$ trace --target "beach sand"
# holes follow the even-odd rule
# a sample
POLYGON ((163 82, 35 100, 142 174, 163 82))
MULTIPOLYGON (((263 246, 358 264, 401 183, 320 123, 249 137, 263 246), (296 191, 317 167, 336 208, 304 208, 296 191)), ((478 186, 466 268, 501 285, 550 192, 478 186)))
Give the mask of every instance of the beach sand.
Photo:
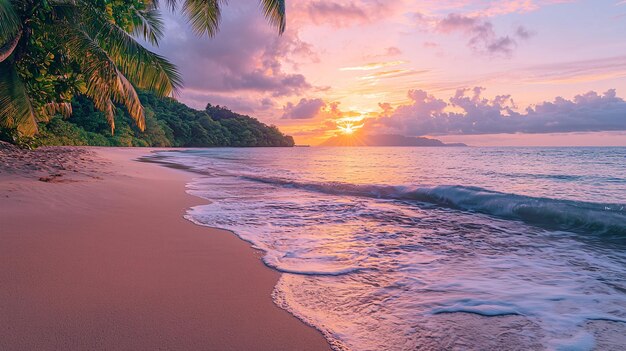
POLYGON ((43 149, 31 154, 4 148, 0 154, 0 350, 322 350, 330 348, 320 333, 273 304, 270 295, 280 274, 262 265, 259 253, 230 232, 198 226, 182 218, 185 209, 202 201, 184 193, 185 182, 193 176, 185 172, 133 160, 149 151, 145 149, 68 148, 43 149))

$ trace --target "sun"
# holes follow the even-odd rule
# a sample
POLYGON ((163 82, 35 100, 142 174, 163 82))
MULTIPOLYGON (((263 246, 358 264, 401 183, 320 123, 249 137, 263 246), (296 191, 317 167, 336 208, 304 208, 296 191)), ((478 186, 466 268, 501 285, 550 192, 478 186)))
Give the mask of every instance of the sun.
POLYGON ((362 127, 363 127, 363 124, 355 124, 352 122, 346 122, 344 121, 341 125, 337 125, 337 127, 340 133, 344 135, 351 135, 355 133, 362 127))
POLYGON ((350 135, 354 133, 356 129, 355 130, 354 125, 350 124, 347 124, 343 126, 338 126, 339 129, 343 134, 350 135))

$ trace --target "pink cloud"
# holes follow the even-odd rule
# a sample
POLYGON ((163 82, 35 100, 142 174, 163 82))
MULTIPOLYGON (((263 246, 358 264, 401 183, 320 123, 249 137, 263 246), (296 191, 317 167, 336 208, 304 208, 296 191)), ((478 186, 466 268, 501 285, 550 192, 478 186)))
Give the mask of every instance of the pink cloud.
POLYGON ((290 13, 296 23, 312 24, 317 25, 331 25, 335 27, 345 27, 353 25, 372 23, 380 21, 391 17, 402 7, 400 2, 393 2, 378 0, 334 1, 313 0, 293 2, 290 5, 290 13))
POLYGON ((326 103, 321 99, 318 98, 314 99, 310 99, 302 98, 296 105, 290 102, 283 108, 284 114, 283 112, 282 119, 311 119, 315 117, 320 113, 321 109, 325 107, 326 103))
POLYGON ((433 135, 467 135, 527 133, 532 134, 555 133, 621 131, 626 131, 626 101, 616 95, 614 88, 601 95, 593 91, 575 96, 571 101, 560 97, 529 107, 524 112, 517 112, 515 104, 510 95, 500 95, 490 99, 482 96, 484 89, 479 87, 471 89, 461 89, 447 101, 437 98, 423 90, 413 90, 409 92, 410 104, 398 106, 395 110, 390 110, 389 105, 381 105, 384 111, 379 118, 368 120, 365 127, 369 130, 384 131, 399 133, 408 136, 433 135))
POLYGON ((493 24, 489 21, 478 17, 473 17, 452 13, 440 20, 436 21, 434 28, 437 32, 446 34, 455 33, 462 33, 469 36, 468 45, 471 49, 477 52, 510 57, 518 44, 516 38, 521 39, 528 39, 533 34, 523 26, 519 26, 513 36, 508 35, 500 36, 495 32, 493 24))
POLYGON ((402 54, 402 52, 399 48, 395 47, 392 46, 385 49, 385 56, 397 56, 402 54))
POLYGON ((289 31, 281 36, 277 35, 274 28, 270 27, 259 13, 256 4, 238 2, 236 7, 238 11, 230 11, 224 14, 219 33, 213 38, 199 37, 192 34, 182 18, 168 17, 166 23, 170 26, 180 29, 177 35, 165 38, 162 42, 159 49, 178 66, 185 78, 185 88, 194 91, 196 96, 203 91, 207 94, 229 94, 245 92, 251 94, 265 95, 275 97, 290 96, 303 93, 314 88, 303 74, 288 70, 289 66, 297 68, 296 62, 316 61, 316 55, 311 45, 301 40, 297 32, 289 31))

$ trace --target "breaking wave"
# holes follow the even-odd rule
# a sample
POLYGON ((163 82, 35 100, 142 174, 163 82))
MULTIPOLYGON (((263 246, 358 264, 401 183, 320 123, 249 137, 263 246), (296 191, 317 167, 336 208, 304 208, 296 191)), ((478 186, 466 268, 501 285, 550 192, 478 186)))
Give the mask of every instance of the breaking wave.
POLYGON ((486 214, 508 219, 519 220, 532 225, 550 229, 590 233, 614 237, 626 237, 626 204, 607 204, 534 197, 498 192, 477 187, 454 185, 449 186, 417 187, 377 185, 362 185, 334 182, 307 183, 278 178, 243 176, 244 179, 285 187, 289 187, 335 195, 357 196, 384 199, 420 202, 460 210, 486 214))

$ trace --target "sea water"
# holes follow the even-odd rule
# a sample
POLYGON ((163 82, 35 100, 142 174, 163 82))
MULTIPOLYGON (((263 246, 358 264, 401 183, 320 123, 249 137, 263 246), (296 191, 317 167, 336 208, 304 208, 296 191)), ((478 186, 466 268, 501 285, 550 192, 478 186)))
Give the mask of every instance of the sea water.
POLYGON ((160 152, 157 157, 186 167, 199 175, 188 187, 189 192, 207 200, 207 204, 191 208, 185 217, 197 224, 228 229, 264 252, 264 263, 283 273, 272 295, 277 304, 323 332, 335 349, 364 350, 434 350, 535 349, 564 350, 626 349, 626 148, 361 148, 226 148, 160 152))

